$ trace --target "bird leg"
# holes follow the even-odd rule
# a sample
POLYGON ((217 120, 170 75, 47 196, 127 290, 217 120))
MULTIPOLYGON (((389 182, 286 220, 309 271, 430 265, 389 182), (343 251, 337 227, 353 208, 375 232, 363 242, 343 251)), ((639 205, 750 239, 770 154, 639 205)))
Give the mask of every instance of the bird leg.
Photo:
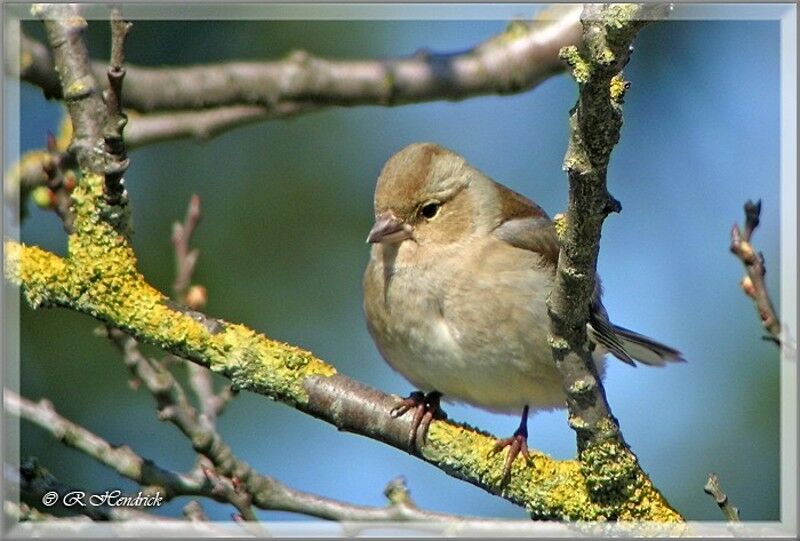
POLYGON ((498 439, 489 455, 493 455, 505 448, 509 446, 509 451, 504 464, 503 475, 502 479, 504 484, 510 480, 510 476, 511 468, 517 456, 521 454, 529 464, 531 459, 528 449, 527 440, 528 434, 527 423, 529 408, 527 404, 523 409, 520 425, 511 437, 503 439, 498 439))
POLYGON ((440 407, 441 392, 433 391, 426 394, 419 391, 414 391, 406 398, 402 399, 398 405, 391 410, 390 414, 393 418, 397 418, 403 415, 410 410, 414 410, 414 414, 408 436, 408 447, 420 449, 427 441, 427 432, 433 419, 443 419, 447 417, 440 407))

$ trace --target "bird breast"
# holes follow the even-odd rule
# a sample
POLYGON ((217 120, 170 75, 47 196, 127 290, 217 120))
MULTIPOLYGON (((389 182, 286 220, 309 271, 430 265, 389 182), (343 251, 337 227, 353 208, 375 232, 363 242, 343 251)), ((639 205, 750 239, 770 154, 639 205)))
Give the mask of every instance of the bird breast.
POLYGON ((365 310, 369 331, 387 363, 422 391, 438 390, 449 400, 464 402, 494 411, 516 413, 527 403, 534 409, 564 407, 564 398, 560 377, 553 362, 547 336, 549 325, 545 302, 552 284, 552 271, 541 267, 538 255, 491 238, 469 240, 469 250, 463 244, 429 247, 406 241, 398 246, 374 245, 364 279, 365 310))

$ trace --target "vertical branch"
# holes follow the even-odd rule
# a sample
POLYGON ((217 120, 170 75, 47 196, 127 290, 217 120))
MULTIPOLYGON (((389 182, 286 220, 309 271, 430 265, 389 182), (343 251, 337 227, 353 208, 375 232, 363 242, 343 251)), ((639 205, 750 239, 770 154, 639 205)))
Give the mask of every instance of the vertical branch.
POLYGON ((86 20, 79 16, 75 6, 67 4, 36 4, 32 10, 33 14, 39 16, 43 21, 61 84, 63 97, 69 112, 74 130, 70 149, 76 152, 82 170, 101 173, 105 171, 106 153, 97 145, 102 139, 103 126, 106 122, 106 107, 101 94, 99 85, 93 74, 83 33, 87 26, 86 20))
POLYGON ((54 65, 59 73, 63 96, 68 108, 73 132, 69 150, 75 153, 78 163, 84 174, 80 184, 85 186, 93 175, 103 175, 103 206, 96 217, 107 223, 125 238, 130 236, 130 213, 122 184, 122 176, 128 165, 122 140, 125 117, 121 110, 121 95, 124 72, 121 66, 125 36, 131 25, 116 18, 112 23, 112 43, 111 66, 107 72, 111 89, 103 94, 93 74, 87 47, 82 35, 88 23, 78 13, 76 6, 71 4, 36 4, 31 11, 43 20, 49 43, 53 52, 54 65))
POLYGON ((108 88, 103 94, 107 108, 107 114, 103 132, 103 137, 105 144, 105 150, 111 159, 106 168, 106 195, 109 204, 114 205, 119 203, 124 191, 122 177, 129 165, 123 138, 124 127, 127 123, 127 118, 122 108, 122 91, 123 83, 126 73, 123 66, 124 60, 124 46, 127 35, 133 24, 123 20, 120 15, 119 11, 114 9, 111 16, 111 54, 109 66, 107 70, 108 88))
MULTIPOLYGON (((189 244, 194 231, 202 216, 199 197, 195 194, 191 197, 183 224, 179 222, 174 222, 171 240, 175 250, 176 275, 173 287, 174 298, 177 302, 186 303, 186 297, 199 254, 198 249, 190 249, 189 244)), ((192 306, 192 309, 199 309, 203 306, 192 306)))
POLYGON ((630 44, 645 21, 641 20, 645 9, 636 5, 586 5, 583 14, 584 36, 581 50, 573 46, 562 49, 561 55, 568 63, 579 86, 579 99, 570 116, 570 140, 564 163, 569 179, 569 196, 567 213, 555 219, 561 245, 554 288, 548 301, 551 320, 551 342, 555 361, 564 379, 572 425, 578 433, 579 447, 584 448, 588 442, 611 438, 622 441, 617 422, 612 415, 593 362, 587 339, 586 327, 596 286, 595 274, 602 224, 608 214, 621 210, 621 204, 609 194, 606 184, 606 173, 611 151, 619 139, 624 91, 627 85, 622 79, 621 70, 628 60, 631 49, 630 44))
POLYGON ((567 62, 579 87, 578 101, 570 116, 570 139, 564 162, 569 182, 569 196, 566 214, 556 217, 556 227, 561 245, 554 287, 548 299, 548 309, 551 320, 551 343, 554 360, 563 378, 571 427, 576 431, 580 458, 590 497, 595 501, 608 505, 612 515, 622 500, 634 496, 629 492, 636 479, 651 483, 625 442, 606 399, 604 390, 594 364, 586 330, 592 301, 596 293, 596 265, 603 221, 610 213, 621 211, 621 205, 607 190, 607 168, 612 150, 619 140, 624 95, 629 85, 622 77, 622 69, 628 62, 634 37, 650 18, 663 12, 663 7, 631 4, 586 4, 581 18, 584 30, 580 48, 571 46, 561 49, 561 56, 567 62))

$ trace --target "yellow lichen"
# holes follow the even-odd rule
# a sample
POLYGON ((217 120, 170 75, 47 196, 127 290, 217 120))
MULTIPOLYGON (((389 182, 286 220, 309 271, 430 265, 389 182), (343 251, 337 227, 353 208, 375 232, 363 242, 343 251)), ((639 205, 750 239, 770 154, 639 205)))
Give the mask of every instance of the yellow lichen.
POLYGON ((71 82, 64 91, 64 98, 67 100, 76 100, 89 94, 92 90, 92 86, 86 78, 80 78, 71 82))
POLYGON ((610 96, 613 101, 617 103, 622 103, 624 98, 625 93, 629 85, 629 83, 623 77, 622 73, 619 73, 612 77, 610 85, 610 96))
POLYGON ((583 83, 587 82, 591 74, 591 65, 580 54, 576 46, 570 45, 560 49, 559 55, 571 68, 573 76, 578 83, 583 83))
POLYGON ((566 231, 567 226, 566 215, 562 213, 554 215, 553 222, 554 226, 557 234, 559 238, 562 238, 566 231))

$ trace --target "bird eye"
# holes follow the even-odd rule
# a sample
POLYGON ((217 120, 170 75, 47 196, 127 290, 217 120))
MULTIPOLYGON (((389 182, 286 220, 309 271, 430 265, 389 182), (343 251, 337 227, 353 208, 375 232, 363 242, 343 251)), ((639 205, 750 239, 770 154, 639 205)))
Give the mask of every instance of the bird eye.
POLYGON ((437 202, 430 202, 423 205, 420 209, 420 213, 424 218, 429 220, 435 217, 438 212, 440 208, 441 204, 437 202))

